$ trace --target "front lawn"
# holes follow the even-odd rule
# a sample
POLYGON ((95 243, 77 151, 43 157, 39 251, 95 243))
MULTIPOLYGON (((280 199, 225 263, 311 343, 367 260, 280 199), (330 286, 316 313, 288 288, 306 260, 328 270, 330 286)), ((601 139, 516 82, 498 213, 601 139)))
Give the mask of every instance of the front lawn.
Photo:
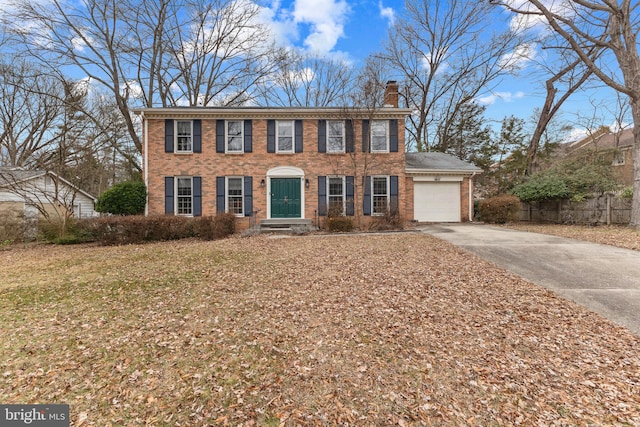
POLYGON ((62 247, 46 246, 0 251, 0 403, 70 403, 73 425, 164 425, 168 426, 241 425, 640 425, 640 340, 602 317, 426 234, 403 233, 358 236, 312 236, 281 239, 236 237, 214 242, 186 241, 116 247, 62 247))

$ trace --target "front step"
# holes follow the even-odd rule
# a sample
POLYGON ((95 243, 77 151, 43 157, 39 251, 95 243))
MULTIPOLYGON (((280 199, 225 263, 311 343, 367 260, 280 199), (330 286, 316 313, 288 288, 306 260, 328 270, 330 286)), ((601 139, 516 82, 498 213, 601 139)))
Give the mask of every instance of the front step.
POLYGON ((316 230, 310 219, 288 219, 285 218, 281 219, 266 219, 261 221, 258 228, 260 233, 296 234, 304 234, 316 230))

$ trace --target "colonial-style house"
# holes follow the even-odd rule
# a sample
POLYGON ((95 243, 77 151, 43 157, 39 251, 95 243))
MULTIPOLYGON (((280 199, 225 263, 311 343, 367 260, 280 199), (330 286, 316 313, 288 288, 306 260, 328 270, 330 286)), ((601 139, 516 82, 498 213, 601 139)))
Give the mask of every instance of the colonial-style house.
MULTIPOLYGON (((405 118, 412 110, 398 108, 398 85, 394 82, 388 82, 383 107, 374 110, 350 108, 220 108, 198 107, 150 108, 135 111, 143 118, 143 171, 148 190, 146 215, 214 215, 220 212, 232 212, 238 216, 241 230, 254 224, 274 222, 304 222, 317 224, 329 213, 358 217, 364 226, 373 217, 392 212, 407 220, 414 220, 413 177, 407 175, 405 160, 405 118)), ((467 200, 460 211, 469 212, 467 200)), ((456 220, 470 219, 465 213, 456 220)))

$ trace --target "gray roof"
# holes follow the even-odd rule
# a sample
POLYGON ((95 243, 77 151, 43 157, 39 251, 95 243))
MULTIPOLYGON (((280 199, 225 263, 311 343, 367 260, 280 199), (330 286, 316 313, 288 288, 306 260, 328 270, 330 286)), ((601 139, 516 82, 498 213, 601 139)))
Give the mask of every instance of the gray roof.
POLYGON ((46 174, 48 172, 41 170, 27 170, 20 168, 4 168, 0 167, 0 185, 8 184, 18 182, 27 181, 33 178, 41 176, 46 174))
POLYGON ((52 172, 43 170, 28 170, 20 168, 6 168, 0 167, 0 187, 6 186, 5 187, 28 181, 41 176, 48 175, 52 176, 69 186, 77 190, 89 198, 95 201, 96 197, 79 188, 70 182, 52 172))
POLYGON ((421 152, 419 153, 406 153, 406 170, 412 170, 435 171, 445 171, 450 172, 459 171, 465 173, 481 172, 483 170, 472 164, 445 153, 437 152, 421 152))

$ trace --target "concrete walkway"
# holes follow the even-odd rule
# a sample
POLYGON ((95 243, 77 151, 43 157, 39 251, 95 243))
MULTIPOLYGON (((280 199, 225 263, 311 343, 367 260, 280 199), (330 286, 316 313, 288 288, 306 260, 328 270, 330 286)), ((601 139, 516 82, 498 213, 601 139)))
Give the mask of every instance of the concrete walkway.
POLYGON ((601 314, 611 320, 627 328, 640 337, 640 252, 570 239, 479 224, 437 224, 433 225, 419 226, 420 230, 458 246, 521 276, 534 283, 548 288, 565 297, 601 314))

